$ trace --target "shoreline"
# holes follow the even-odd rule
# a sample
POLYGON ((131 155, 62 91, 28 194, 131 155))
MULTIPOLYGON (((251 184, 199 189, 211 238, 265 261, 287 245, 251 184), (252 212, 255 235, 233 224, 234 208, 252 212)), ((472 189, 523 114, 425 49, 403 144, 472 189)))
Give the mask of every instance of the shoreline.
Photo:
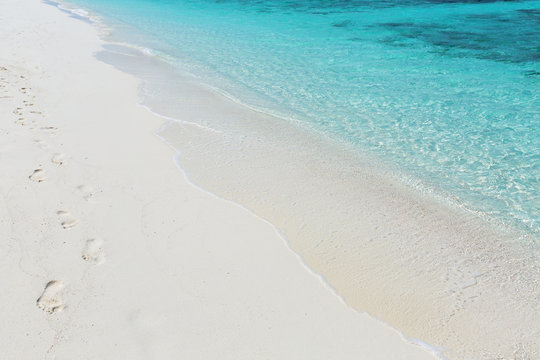
MULTIPOLYGON (((531 319, 516 324, 515 320, 528 314, 533 320, 538 311, 534 304, 538 294, 534 287, 537 259, 534 237, 522 238, 510 229, 487 223, 474 214, 418 193, 393 180, 391 176, 362 158, 346 149, 337 150, 316 135, 306 137, 307 131, 299 131, 284 140, 280 137, 295 131, 283 131, 284 121, 232 101, 227 96, 179 75, 177 82, 183 84, 177 88, 166 88, 165 92, 183 99, 174 104, 178 111, 165 104, 143 104, 166 119, 182 119, 165 125, 157 134, 178 151, 177 164, 192 182, 212 193, 239 204, 279 229, 287 239, 289 245, 310 269, 321 276, 351 308, 370 314, 399 329, 411 337, 424 339, 438 348, 446 347, 451 356, 476 358, 488 346, 490 356, 508 356, 514 346, 523 346, 533 354, 538 353, 533 340, 538 330, 531 319), (503 312, 497 316, 514 331, 509 342, 500 344, 504 331, 494 329, 493 315, 495 308, 503 312), (325 194, 321 190, 346 182, 351 186, 344 186, 319 203, 313 203, 314 194, 325 194), (309 186, 313 174, 323 175, 324 183, 303 192, 294 183, 298 181, 309 186), (213 111, 204 112, 204 104, 211 103, 229 116, 212 119, 213 111), (353 194, 357 204, 368 203, 359 207, 350 202, 351 193, 344 191, 359 186, 352 181, 357 180, 367 188, 353 194), (353 214, 344 222, 335 215, 344 212, 334 204, 340 204, 353 214), (485 344, 478 344, 475 333, 491 333, 485 344), (299 164, 309 164, 309 171, 295 172, 299 164), (326 149, 333 155, 321 160, 315 154, 328 153, 320 149, 326 149), (533 334, 522 339, 521 331, 527 327, 533 334), (203 130, 191 129, 183 125, 184 120, 203 130), (454 333, 453 344, 448 346, 447 333, 454 333), (271 178, 286 188, 272 188, 271 178), (524 264, 515 263, 512 259, 526 259, 524 264), (505 309, 508 304, 519 304, 517 308, 505 309), (259 168, 261 158, 269 168, 259 168), (381 275, 384 287, 374 280, 381 275), (296 204, 309 203, 298 210, 296 204), (339 175, 324 179, 327 173, 339 175), (306 219, 307 212, 317 216, 306 219), (289 176, 284 181, 282 172, 289 176), (529 265, 534 272, 527 273, 529 265), (525 340, 526 345, 516 345, 525 340)), ((136 54, 130 53, 128 62, 122 59, 122 46, 112 45, 117 50, 106 48, 98 54, 98 59, 137 76, 136 54)), ((153 60, 144 58, 142 67, 147 71, 153 60)), ((159 69, 148 72, 155 78, 160 73, 159 69)))
MULTIPOLYGON (((538 236, 538 228, 534 226, 535 220, 534 211, 529 217, 531 221, 515 221, 514 215, 502 216, 506 211, 492 207, 497 201, 514 202, 511 198, 504 197, 493 199, 489 196, 482 202, 474 191, 467 195, 467 191, 459 186, 453 187, 446 181, 448 173, 458 172, 463 169, 449 167, 435 173, 423 172, 417 167, 404 166, 398 161, 361 143, 357 143, 338 133, 309 119, 313 117, 304 112, 296 113, 286 104, 282 107, 276 103, 271 106, 269 99, 264 100, 260 90, 255 90, 257 81, 252 82, 253 85, 234 85, 238 83, 229 78, 217 69, 204 67, 204 61, 185 60, 189 58, 198 59, 196 54, 188 55, 180 50, 176 50, 171 39, 165 36, 163 41, 159 40, 157 34, 145 33, 144 29, 151 30, 148 26, 139 28, 129 23, 129 16, 124 17, 120 12, 116 14, 120 22, 116 21, 105 12, 98 14, 99 6, 91 6, 87 4, 87 10, 96 12, 89 15, 99 22, 98 26, 108 29, 107 34, 103 34, 105 40, 113 46, 128 47, 134 51, 133 57, 137 51, 168 64, 183 77, 202 84, 210 90, 254 111, 284 120, 288 123, 294 123, 301 131, 314 132, 321 137, 327 138, 341 146, 350 147, 369 158, 370 163, 381 164, 385 171, 390 171, 403 183, 424 194, 442 199, 457 208, 465 208, 470 212, 497 226, 512 228, 525 234, 538 236)), ((168 109, 156 109, 156 113, 161 113, 172 118, 179 118, 178 115, 168 114, 168 109)), ((393 94, 396 99, 402 98, 399 94, 393 94)), ((386 139, 379 139, 381 144, 386 143, 386 139)), ((413 153, 407 152, 411 158, 415 158, 413 153)), ((113 14, 116 7, 109 8, 113 14)), ((455 181, 460 182, 459 176, 455 181)), ((390 149, 386 153, 393 153, 390 149)), ((412 136, 411 141, 416 139, 412 136)), ((282 85, 276 84, 278 88, 282 85)))
POLYGON ((125 358, 138 359, 185 357, 193 359, 311 358, 434 359, 427 350, 404 339, 398 332, 377 320, 346 307, 287 247, 272 225, 235 204, 192 186, 170 160, 172 151, 153 133, 164 121, 136 105, 139 80, 96 60, 93 55, 102 45, 95 28, 37 0, 19 1, 9 0, 3 4, 0 67, 1 88, 0 109, 6 118, 1 130, 0 161, 0 229, 3 236, 0 248, 4 261, 0 267, 8 290, 0 298, 5 326, 0 329, 3 358, 69 359, 76 357, 111 359, 125 358))
MULTIPOLYGON (((320 274, 316 272, 307 265, 302 256, 290 248, 290 245, 286 237, 274 224, 262 217, 261 217, 248 208, 235 201, 223 198, 216 194, 209 191, 190 180, 188 175, 179 162, 175 161, 175 164, 184 177, 192 186, 205 193, 220 200, 229 202, 239 207, 243 210, 248 212, 273 228, 275 232, 288 249, 295 256, 297 260, 308 273, 319 280, 322 285, 330 292, 346 307, 361 315, 366 313, 359 312, 348 304, 347 302, 325 278, 320 274)), ((372 319, 389 328, 398 333, 400 338, 407 343, 418 346, 432 355, 435 359, 442 360, 446 360, 446 358, 442 356, 441 351, 442 350, 430 345, 419 339, 407 337, 401 332, 382 320, 371 316, 370 314, 366 314, 372 319)), ((158 137, 179 155, 178 150, 168 143, 166 139, 158 135, 159 130, 155 133, 158 137)), ((167 119, 166 118, 156 113, 156 116, 167 119)), ((145 108, 148 111, 152 112, 152 110, 145 108)))

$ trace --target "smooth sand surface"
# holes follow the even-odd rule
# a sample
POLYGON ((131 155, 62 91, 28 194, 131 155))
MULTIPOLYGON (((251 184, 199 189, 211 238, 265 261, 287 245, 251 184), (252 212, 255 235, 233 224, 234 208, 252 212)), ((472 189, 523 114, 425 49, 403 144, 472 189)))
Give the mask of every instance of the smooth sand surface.
POLYGON ((222 200, 191 185, 173 162, 174 152, 153 134, 162 121, 136 104, 138 81, 93 58, 101 45, 96 28, 38 0, 3 0, 0 15, 0 275, 3 288, 0 294, 0 359, 410 359, 431 359, 435 357, 423 348, 406 341, 395 331, 382 323, 350 309, 291 252, 274 227, 234 203, 222 200))

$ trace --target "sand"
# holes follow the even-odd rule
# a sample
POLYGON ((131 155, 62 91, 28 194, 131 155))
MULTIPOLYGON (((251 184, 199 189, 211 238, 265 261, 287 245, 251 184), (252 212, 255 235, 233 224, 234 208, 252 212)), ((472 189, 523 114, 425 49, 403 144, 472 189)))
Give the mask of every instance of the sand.
POLYGON ((0 300, 0 359, 400 359, 434 359, 429 351, 404 339, 398 332, 365 314, 354 312, 292 252, 274 227, 233 202, 223 200, 190 184, 174 163, 174 151, 153 134, 164 121, 137 105, 139 81, 95 59, 94 55, 103 45, 94 26, 37 0, 3 0, 0 18, 0 260, 1 285, 0 300))

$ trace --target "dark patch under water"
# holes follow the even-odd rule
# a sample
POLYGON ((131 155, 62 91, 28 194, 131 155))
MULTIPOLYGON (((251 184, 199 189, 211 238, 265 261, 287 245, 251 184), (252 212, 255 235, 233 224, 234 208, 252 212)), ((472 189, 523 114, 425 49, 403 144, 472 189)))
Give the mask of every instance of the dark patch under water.
POLYGON ((450 56, 463 57, 472 57, 482 59, 505 62, 516 63, 537 62, 540 58, 540 13, 536 10, 524 9, 503 14, 499 13, 459 16, 455 16, 452 22, 442 24, 438 22, 392 22, 375 24, 374 27, 379 27, 394 32, 393 36, 384 37, 380 41, 393 46, 404 46, 405 41, 409 47, 413 42, 425 43, 433 47, 432 51, 450 56))
POLYGON ((353 25, 353 22, 349 20, 346 20, 344 21, 332 23, 332 26, 337 27, 345 28, 349 27, 353 25))

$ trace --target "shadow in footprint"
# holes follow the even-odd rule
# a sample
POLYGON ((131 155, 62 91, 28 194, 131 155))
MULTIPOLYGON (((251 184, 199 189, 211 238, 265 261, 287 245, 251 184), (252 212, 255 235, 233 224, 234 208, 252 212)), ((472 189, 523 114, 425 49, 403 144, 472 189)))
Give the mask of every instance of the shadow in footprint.
POLYGON ((46 180, 45 171, 46 170, 41 169, 37 169, 33 171, 33 172, 29 177, 30 180, 37 182, 42 182, 46 180))
POLYGON ((57 127, 51 126, 43 126, 45 127, 40 127, 40 130, 48 132, 53 132, 59 129, 55 128, 57 127))

